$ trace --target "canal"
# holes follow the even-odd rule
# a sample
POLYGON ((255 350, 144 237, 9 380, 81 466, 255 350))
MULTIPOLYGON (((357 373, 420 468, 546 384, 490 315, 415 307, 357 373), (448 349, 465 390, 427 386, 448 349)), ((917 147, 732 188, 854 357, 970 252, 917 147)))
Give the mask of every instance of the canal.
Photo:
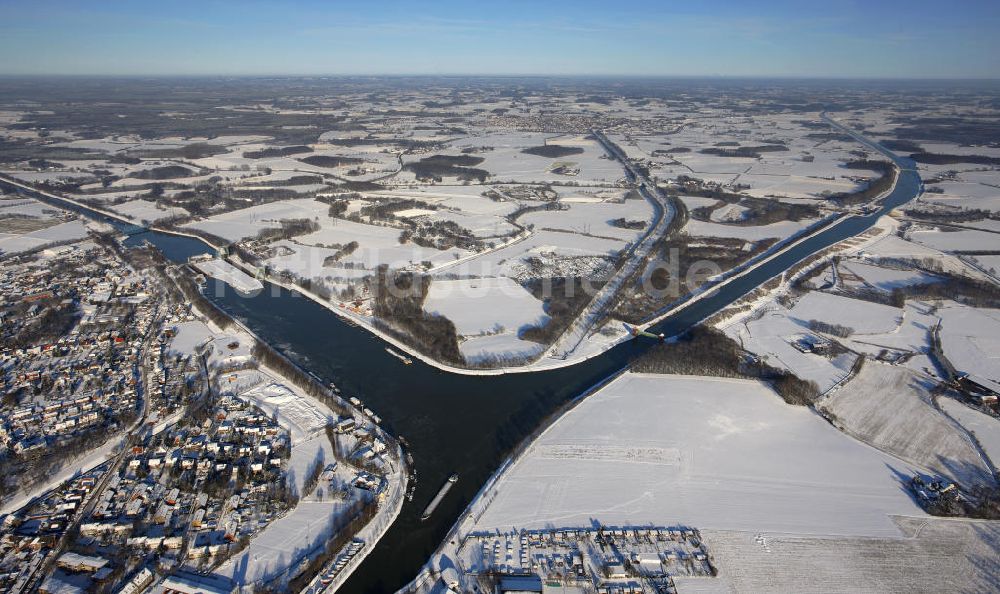
MULTIPOLYGON (((271 284, 256 296, 243 297, 233 290, 217 291, 218 284, 210 278, 207 293, 212 300, 268 342, 324 380, 335 382, 346 396, 358 396, 382 418, 388 431, 406 438, 415 461, 418 482, 413 501, 405 504, 398 519, 340 591, 350 593, 392 592, 408 583, 420 570, 473 496, 512 449, 562 404, 623 367, 650 344, 642 341, 629 341, 587 361, 562 369, 495 376, 461 375, 443 371, 416 360, 408 366, 386 352, 383 340, 345 321, 311 300, 271 284), (428 521, 420 521, 421 512, 450 474, 458 472, 459 479, 428 521)), ((917 196, 922 185, 911 161, 892 156, 902 169, 895 188, 874 214, 850 217, 725 285, 718 293, 691 303, 650 329, 670 336, 678 334, 816 252, 870 228, 879 216, 917 196)), ((149 231, 129 237, 127 245, 150 241, 173 261, 184 261, 192 255, 207 252, 207 246, 196 239, 149 231)))

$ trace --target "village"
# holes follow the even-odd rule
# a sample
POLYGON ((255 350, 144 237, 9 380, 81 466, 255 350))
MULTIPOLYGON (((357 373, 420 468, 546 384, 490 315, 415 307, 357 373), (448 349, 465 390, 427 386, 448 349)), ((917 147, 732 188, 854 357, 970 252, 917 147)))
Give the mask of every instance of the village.
POLYGON ((3 254, 0 263, 3 401, 0 409, 4 510, 0 526, 0 586, 6 591, 70 594, 75 592, 208 591, 232 592, 250 579, 259 586, 276 587, 295 577, 308 563, 330 561, 326 576, 334 576, 366 546, 356 535, 385 507, 388 514, 402 502, 404 469, 401 459, 377 424, 380 419, 356 398, 344 399, 324 388, 338 414, 271 369, 265 371, 256 356, 255 339, 239 328, 224 330, 202 316, 172 285, 182 277, 199 278, 195 268, 163 267, 148 249, 125 251, 104 225, 96 225, 88 236, 3 254), (237 556, 242 551, 256 559, 281 554, 256 565, 253 575, 236 574, 237 556), (272 541, 292 542, 306 537, 295 556, 288 559, 272 541), (304 535, 293 528, 307 512, 296 508, 301 503, 313 516, 304 535), (350 544, 324 552, 336 540, 354 536, 350 544))
POLYGON ((141 364, 159 315, 160 301, 150 292, 149 280, 107 257, 107 250, 90 240, 48 249, 37 255, 8 258, 0 268, 2 336, 0 388, 4 395, 0 405, 0 445, 7 454, 2 462, 6 471, 2 492, 8 493, 13 485, 32 480, 42 464, 68 454, 84 451, 137 420, 142 412, 141 364))
POLYGON ((677 592, 672 576, 712 578, 716 571, 698 530, 689 527, 643 526, 605 526, 596 521, 588 528, 526 529, 503 532, 478 532, 467 535, 458 550, 459 571, 443 571, 441 585, 456 591, 507 592, 571 592, 605 594, 673 593, 677 592))

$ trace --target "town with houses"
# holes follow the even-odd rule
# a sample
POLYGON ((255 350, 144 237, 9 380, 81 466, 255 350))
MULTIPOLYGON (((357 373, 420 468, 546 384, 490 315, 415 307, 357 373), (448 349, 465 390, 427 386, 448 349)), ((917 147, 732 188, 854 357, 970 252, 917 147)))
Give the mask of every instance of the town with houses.
POLYGON ((45 249, 43 256, 3 262, 3 348, 2 352, 4 397, 0 411, 2 446, 9 455, 5 457, 4 492, 37 476, 39 459, 44 464, 70 452, 81 451, 108 432, 125 431, 140 415, 143 404, 142 365, 155 335, 161 303, 149 291, 148 280, 130 270, 125 264, 108 260, 106 249, 91 241, 45 249))
MULTIPOLYGON (((326 389, 340 416, 315 399, 305 406, 281 407, 281 398, 297 398, 288 378, 261 370, 252 352, 253 337, 236 329, 220 331, 169 285, 171 275, 156 271, 144 257, 122 258, 122 246, 105 225, 95 224, 82 236, 2 258, 2 411, 3 516, 0 525, 0 590, 7 592, 146 592, 151 586, 162 592, 230 592, 241 586, 239 580, 212 572, 268 538, 288 538, 282 522, 302 499, 327 503, 315 522, 321 552, 328 533, 354 517, 375 517, 391 489, 401 501, 401 486, 389 487, 402 471, 402 462, 376 424, 379 418, 356 398, 343 399, 326 389)), ((329 584, 366 543, 351 534, 343 547, 332 551, 323 578, 329 584)), ((292 578, 284 571, 266 567, 252 578, 278 590, 292 578)), ((301 563, 316 558, 317 549, 302 552, 301 563)), ((53 210, 61 219, 76 220, 72 215, 53 210)), ((3 196, 4 201, 25 201, 20 197, 3 196)))

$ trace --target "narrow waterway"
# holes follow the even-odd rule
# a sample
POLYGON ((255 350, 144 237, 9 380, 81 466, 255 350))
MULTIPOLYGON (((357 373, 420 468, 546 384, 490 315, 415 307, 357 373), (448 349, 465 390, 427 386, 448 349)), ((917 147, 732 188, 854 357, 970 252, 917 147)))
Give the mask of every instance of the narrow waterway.
MULTIPOLYGON (((397 521, 340 591, 352 593, 393 592, 414 578, 476 492, 509 452, 560 405, 621 368, 651 344, 642 340, 624 343, 599 356, 573 366, 548 371, 497 376, 469 376, 445 372, 416 360, 408 366, 386 352, 384 342, 366 331, 348 323, 311 300, 269 284, 261 294, 244 298, 231 289, 219 291, 217 282, 209 280, 208 294, 214 301, 264 339, 326 381, 334 381, 347 396, 358 396, 383 419, 387 429, 409 441, 419 479, 414 500, 406 504, 397 521), (450 474, 457 471, 459 480, 428 521, 420 521, 421 512, 450 474)), ((848 218, 726 285, 716 294, 691 303, 651 329, 671 336, 681 332, 812 254, 871 227, 879 216, 917 196, 921 183, 911 161, 896 159, 902 170, 896 186, 876 214, 848 218)), ((149 232, 129 237, 129 246, 146 240, 159 247, 168 258, 179 262, 208 249, 204 243, 192 238, 149 232)))

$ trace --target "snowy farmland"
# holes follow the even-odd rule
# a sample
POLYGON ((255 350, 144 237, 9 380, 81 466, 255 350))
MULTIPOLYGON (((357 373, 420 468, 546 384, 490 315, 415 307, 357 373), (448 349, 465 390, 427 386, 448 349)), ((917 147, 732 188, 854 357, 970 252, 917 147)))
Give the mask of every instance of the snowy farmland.
POLYGON ((951 519, 896 517, 903 538, 812 537, 795 535, 713 530, 702 530, 701 534, 720 568, 719 575, 711 580, 700 578, 675 578, 679 594, 718 594, 734 592, 794 592, 798 594, 826 594, 832 592, 861 592, 875 594, 890 594, 904 592, 992 592, 1000 578, 1000 570, 995 562, 1000 545, 1000 526, 994 521, 955 521, 951 519))
POLYGON ((709 529, 822 535, 899 537, 890 515, 923 515, 900 485, 912 469, 907 463, 866 446, 841 433, 807 409, 787 405, 766 386, 752 381, 689 377, 626 374, 583 401, 542 434, 498 480, 487 497, 492 501, 475 523, 475 529, 544 527, 550 525, 588 525, 592 517, 610 524, 685 524, 709 529))
POLYGON ((954 367, 959 371, 996 380, 1000 379, 1000 311, 988 309, 967 307, 958 304, 940 309, 938 313, 941 319, 940 341, 945 355, 954 367))
POLYGON ((967 435, 933 405, 931 392, 936 382, 904 368, 867 360, 860 373, 822 402, 821 407, 833 415, 835 425, 862 441, 940 475, 947 476, 963 485, 969 486, 992 482, 990 470, 967 435))
POLYGON ((856 261, 848 261, 841 265, 841 274, 847 272, 855 276, 868 286, 884 291, 890 292, 894 289, 912 285, 929 283, 940 279, 931 275, 911 269, 895 269, 876 266, 856 261))
POLYGON ((814 333, 810 328, 812 321, 846 327, 852 330, 851 337, 856 340, 863 340, 869 335, 879 336, 896 331, 902 322, 902 310, 888 306, 818 291, 810 291, 803 296, 789 309, 778 303, 771 304, 761 310, 760 314, 742 322, 732 324, 724 330, 728 335, 740 341, 745 349, 762 357, 769 364, 790 370, 802 379, 815 381, 822 393, 848 375, 857 356, 850 352, 836 354, 831 357, 812 352, 807 352, 798 346, 799 340, 814 333))
POLYGON ((223 282, 240 292, 244 294, 262 290, 264 285, 258 280, 250 276, 240 269, 225 260, 214 259, 196 263, 195 267, 202 272, 207 275, 223 282))
POLYGON ((88 233, 84 222, 80 220, 72 220, 67 222, 57 224, 37 230, 19 234, 5 233, 0 233, 0 253, 15 253, 33 250, 55 243, 69 242, 85 238, 88 233))
POLYGON ((451 143, 450 147, 457 151, 487 146, 489 150, 473 153, 485 160, 475 167, 488 171, 495 182, 540 183, 572 180, 584 185, 612 185, 625 176, 619 162, 607 158, 603 149, 595 139, 579 136, 562 136, 546 134, 516 133, 487 133, 483 135, 469 136, 451 143), (545 144, 580 149, 579 153, 557 158, 551 158, 522 152, 545 144), (553 166, 560 163, 570 164, 567 168, 579 172, 569 175, 557 172, 553 166))
POLYGON ((443 315, 452 321, 460 338, 460 350, 467 361, 474 362, 488 355, 504 357, 531 356, 538 353, 543 345, 518 338, 520 331, 528 327, 545 325, 549 319, 544 311, 542 302, 509 277, 454 280, 436 280, 431 283, 424 305, 424 310, 433 314, 443 315))
POLYGON ((945 252, 964 251, 1000 251, 1000 234, 974 230, 950 230, 946 231, 938 230, 917 230, 910 233, 910 238, 916 242, 945 252))
POLYGON ((940 404, 945 413, 952 417, 973 435, 994 465, 1000 464, 1000 419, 974 409, 953 399, 945 398, 940 400, 940 404))
POLYGON ((736 225, 701 221, 691 219, 683 229, 690 235, 696 237, 714 237, 735 238, 750 241, 755 241, 768 238, 785 239, 800 232, 814 221, 784 221, 766 225, 752 226, 736 225))
POLYGON ((726 185, 741 184, 748 195, 797 200, 817 200, 834 193, 853 191, 872 176, 872 172, 845 168, 846 163, 857 158, 858 146, 849 139, 831 133, 815 114, 768 114, 732 118, 730 113, 710 108, 704 108, 685 114, 684 125, 668 134, 641 134, 613 137, 632 157, 649 160, 652 164, 651 171, 661 179, 671 179, 681 175, 726 185), (772 149, 761 152, 759 156, 735 156, 724 153, 712 154, 721 146, 732 149, 768 146, 772 149), (827 130, 816 132, 817 126, 827 130))
POLYGON ((540 302, 518 284, 505 277, 482 278, 455 280, 436 280, 431 284, 425 303, 425 311, 445 315, 455 323, 458 330, 465 335, 494 329, 495 325, 518 328, 527 325, 535 325, 544 321, 545 316, 540 302), (511 303, 515 306, 505 312, 498 309, 506 303, 511 303), (496 324, 483 323, 488 315, 496 324))
POLYGON ((790 317, 801 323, 807 323, 811 320, 819 320, 852 328, 855 334, 879 334, 895 330, 901 321, 902 313, 900 309, 893 307, 818 291, 811 291, 798 300, 790 312, 790 317))
POLYGON ((186 224, 186 228, 195 229, 219 236, 229 241, 234 242, 257 235, 261 230, 279 228, 282 219, 313 219, 326 213, 326 206, 311 199, 297 199, 270 203, 232 211, 214 216, 204 220, 186 224))

